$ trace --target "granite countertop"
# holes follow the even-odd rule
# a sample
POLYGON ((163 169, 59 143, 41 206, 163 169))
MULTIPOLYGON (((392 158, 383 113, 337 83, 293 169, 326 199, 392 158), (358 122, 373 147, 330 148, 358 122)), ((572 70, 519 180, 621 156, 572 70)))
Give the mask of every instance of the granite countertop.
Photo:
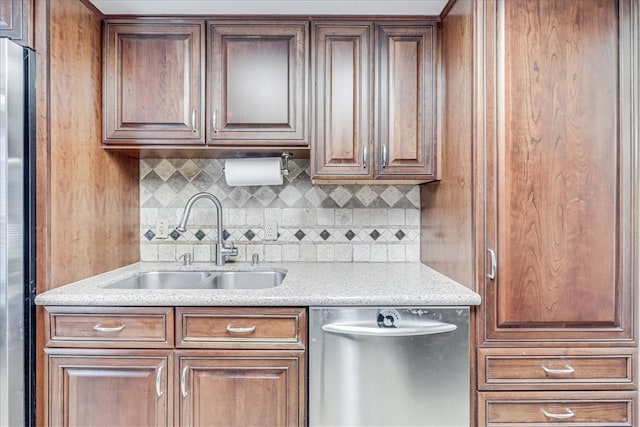
POLYGON ((402 306, 426 306, 435 305, 464 306, 480 304, 480 296, 468 288, 420 263, 312 263, 297 262, 293 263, 262 263, 254 268, 248 263, 229 263, 223 267, 217 267, 210 263, 194 263, 188 267, 178 263, 137 263, 95 276, 42 293, 36 297, 36 305, 135 306, 360 306, 379 305, 402 306), (280 286, 266 289, 129 289, 110 289, 105 286, 140 272, 153 271, 176 271, 180 270, 199 271, 234 270, 273 270, 286 271, 286 277, 280 286))

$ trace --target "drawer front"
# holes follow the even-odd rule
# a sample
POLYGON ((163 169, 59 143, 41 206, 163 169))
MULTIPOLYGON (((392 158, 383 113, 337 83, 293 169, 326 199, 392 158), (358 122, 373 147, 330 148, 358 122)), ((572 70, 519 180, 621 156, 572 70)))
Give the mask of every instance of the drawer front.
POLYGON ((479 425, 491 427, 496 426, 549 426, 554 425, 577 426, 634 426, 634 418, 636 399, 635 393, 630 392, 576 393, 534 393, 518 393, 488 392, 479 394, 479 425))
POLYGON ((99 307, 78 309, 70 307, 46 307, 48 324, 46 328, 47 347, 95 347, 95 346, 116 348, 120 347, 133 348, 165 348, 173 346, 173 308, 105 308, 99 307))
POLYGON ((637 388, 637 350, 630 348, 607 348, 603 349, 567 349, 560 355, 558 349, 480 349, 478 360, 478 381, 480 390, 502 390, 507 389, 516 390, 595 390, 632 390, 637 388))
POLYGON ((176 328, 177 342, 177 347, 184 348, 258 348, 301 349, 305 348, 306 332, 306 309, 294 308, 263 308, 259 309, 249 308, 178 308, 176 314, 177 324, 176 328))

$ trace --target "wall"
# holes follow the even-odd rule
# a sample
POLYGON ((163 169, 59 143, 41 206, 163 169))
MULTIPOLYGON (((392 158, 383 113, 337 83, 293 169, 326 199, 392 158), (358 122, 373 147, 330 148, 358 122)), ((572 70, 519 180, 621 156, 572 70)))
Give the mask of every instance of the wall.
POLYGON ((138 225, 138 160, 105 152, 101 147, 102 76, 101 33, 101 17, 79 1, 37 2, 36 9, 38 15, 36 45, 38 73, 37 78, 37 133, 38 287, 40 291, 59 286, 138 261, 139 247, 136 232, 138 225))
POLYGON ((417 185, 313 185, 310 178, 308 160, 289 161, 291 173, 285 178, 283 186, 241 187, 227 187, 223 173, 223 161, 214 159, 141 159, 140 164, 140 252, 142 261, 173 261, 186 252, 192 253, 195 261, 211 261, 216 256, 210 245, 216 242, 215 209, 209 200, 199 200, 194 208, 184 235, 173 232, 165 239, 158 239, 156 225, 158 219, 166 220, 171 232, 179 220, 188 197, 200 191, 207 191, 219 198, 223 206, 223 222, 228 241, 233 241, 239 249, 238 261, 251 260, 252 254, 257 253, 263 261, 294 261, 390 262, 419 261, 419 220, 420 193, 417 185), (275 242, 264 240, 264 224, 272 220, 277 223, 279 235, 275 242))
POLYGON ((473 191, 473 151, 472 134, 473 118, 472 114, 473 42, 472 1, 457 1, 444 19, 441 29, 442 70, 439 76, 439 103, 441 136, 441 181, 421 185, 421 261, 444 274, 473 289, 474 285, 473 278, 473 219, 472 215, 473 191))

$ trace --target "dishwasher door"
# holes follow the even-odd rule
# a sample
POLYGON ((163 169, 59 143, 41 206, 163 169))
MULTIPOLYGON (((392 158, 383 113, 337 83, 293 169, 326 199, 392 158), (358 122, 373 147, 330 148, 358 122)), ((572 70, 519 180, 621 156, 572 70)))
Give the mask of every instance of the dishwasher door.
POLYGON ((424 307, 418 308, 396 307, 332 307, 311 307, 309 311, 309 426, 376 426, 469 427, 470 421, 469 307, 424 307))

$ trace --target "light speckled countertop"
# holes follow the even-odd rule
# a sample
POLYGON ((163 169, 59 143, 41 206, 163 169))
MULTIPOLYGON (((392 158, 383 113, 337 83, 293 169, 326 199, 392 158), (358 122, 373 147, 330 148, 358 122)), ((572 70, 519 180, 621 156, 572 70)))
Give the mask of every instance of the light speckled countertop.
POLYGON ((180 263, 137 263, 48 291, 36 296, 37 305, 144 306, 359 306, 382 305, 390 306, 475 305, 480 304, 480 296, 471 290, 426 266, 419 263, 296 263, 262 263, 256 268, 247 263, 229 263, 223 267, 217 267, 210 263, 194 263, 190 266, 184 266, 180 263), (152 271, 176 271, 180 270, 201 271, 232 270, 273 270, 286 271, 286 277, 279 287, 265 289, 191 289, 135 290, 109 289, 104 286, 141 272, 152 271))

